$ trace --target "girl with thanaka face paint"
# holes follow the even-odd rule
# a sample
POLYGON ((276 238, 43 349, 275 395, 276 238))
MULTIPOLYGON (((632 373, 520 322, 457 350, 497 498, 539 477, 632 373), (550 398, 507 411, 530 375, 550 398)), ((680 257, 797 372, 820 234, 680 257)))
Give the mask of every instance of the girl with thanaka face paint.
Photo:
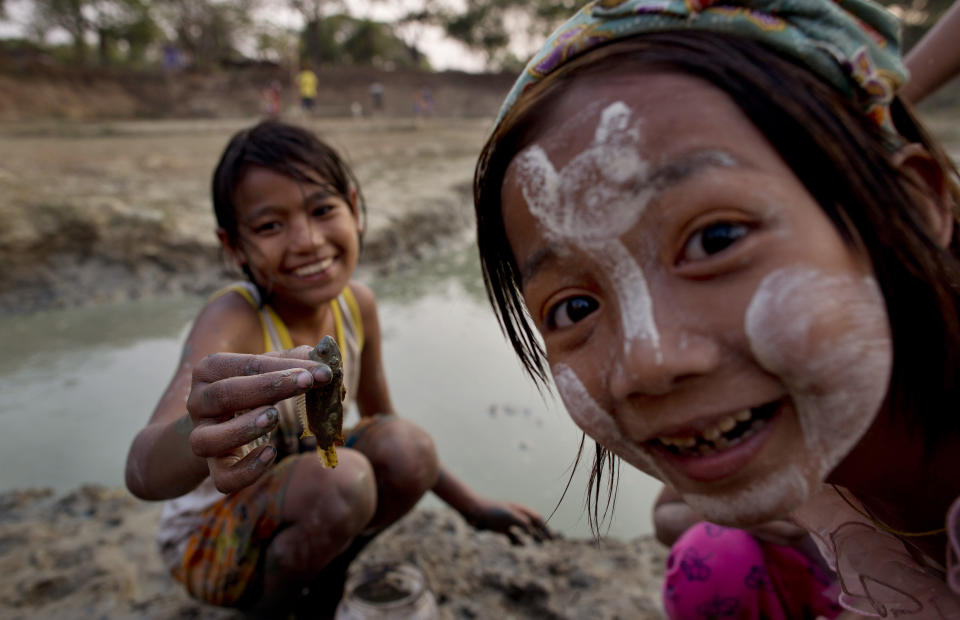
MULTIPOLYGON (((838 577, 841 605, 863 614, 945 618, 960 613, 960 569, 954 562, 960 546, 960 418, 951 412, 960 388, 960 263, 958 259, 956 170, 896 93, 907 77, 899 58, 897 20, 870 0, 780 0, 615 0, 590 3, 548 39, 511 91, 477 165, 475 185, 479 248, 488 291, 505 332, 534 379, 553 382, 573 420, 597 442, 596 474, 622 460, 666 482, 671 498, 702 519, 757 532, 772 521, 807 530, 838 577)), ((666 610, 676 617, 708 612, 796 617, 782 593, 795 593, 808 608, 813 596, 791 579, 803 561, 758 544, 755 563, 742 562, 744 589, 779 593, 779 611, 772 612, 759 594, 749 603, 738 592, 695 611, 682 584, 696 582, 711 570, 696 546, 742 530, 695 528, 675 545, 665 591, 666 610)))

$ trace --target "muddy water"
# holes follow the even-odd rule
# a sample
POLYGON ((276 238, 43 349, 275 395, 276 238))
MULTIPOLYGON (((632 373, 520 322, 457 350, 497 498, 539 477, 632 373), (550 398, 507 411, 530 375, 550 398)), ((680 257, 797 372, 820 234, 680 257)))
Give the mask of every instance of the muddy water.
MULTIPOLYGON (((380 303, 386 369, 396 409, 431 432, 445 465, 483 493, 524 503, 548 515, 561 496, 581 436, 557 402, 541 397, 524 375, 500 332, 483 295, 474 245, 422 262, 414 269, 372 282, 380 303)), ((45 485, 62 491, 87 482, 121 486, 124 460, 131 438, 144 424, 177 361, 182 340, 201 300, 153 301, 0 318, 0 432, 0 489, 45 485)), ((650 479, 625 469, 611 535, 629 538, 650 531, 650 504, 657 485, 650 479)), ((550 524, 569 535, 585 536, 589 531, 582 511, 589 460, 586 456, 572 487, 550 524)), ((424 504, 439 502, 432 496, 424 504)))

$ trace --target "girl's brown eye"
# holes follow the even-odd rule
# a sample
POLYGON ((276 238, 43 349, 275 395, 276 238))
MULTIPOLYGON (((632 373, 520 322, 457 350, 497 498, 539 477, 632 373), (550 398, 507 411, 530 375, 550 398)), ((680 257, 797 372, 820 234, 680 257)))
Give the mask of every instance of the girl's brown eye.
POLYGON ((257 224, 254 228, 254 232, 259 233, 263 233, 272 232, 278 230, 280 226, 280 222, 270 221, 257 224))
POLYGON ((548 327, 557 329, 568 327, 582 320, 597 309, 599 305, 597 301, 591 297, 587 296, 578 296, 569 298, 563 300, 551 308, 548 313, 547 320, 548 327))
POLYGON ((735 243, 749 232, 749 228, 745 225, 733 222, 717 222, 708 225, 698 231, 688 240, 683 253, 683 261, 693 261, 703 259, 723 251, 735 243))

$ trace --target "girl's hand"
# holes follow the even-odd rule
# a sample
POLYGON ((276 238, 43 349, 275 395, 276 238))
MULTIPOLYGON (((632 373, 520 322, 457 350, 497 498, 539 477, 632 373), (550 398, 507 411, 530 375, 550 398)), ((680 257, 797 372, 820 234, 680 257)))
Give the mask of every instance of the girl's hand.
POLYGON ((245 455, 241 452, 244 445, 271 432, 278 423, 277 402, 302 393, 312 386, 330 381, 330 368, 307 359, 311 347, 300 347, 280 353, 261 355, 218 353, 204 358, 193 371, 191 389, 186 406, 193 424, 190 439, 191 448, 196 455, 207 459, 209 470, 217 489, 224 493, 232 493, 254 483, 272 463, 276 455, 276 449, 270 445, 259 446, 245 455))
POLYGON ((522 533, 532 538, 537 542, 553 538, 553 534, 548 528, 539 514, 524 506, 515 503, 487 500, 480 500, 477 504, 469 513, 463 515, 475 529, 495 531, 506 535, 514 545, 524 544, 518 533, 522 533))

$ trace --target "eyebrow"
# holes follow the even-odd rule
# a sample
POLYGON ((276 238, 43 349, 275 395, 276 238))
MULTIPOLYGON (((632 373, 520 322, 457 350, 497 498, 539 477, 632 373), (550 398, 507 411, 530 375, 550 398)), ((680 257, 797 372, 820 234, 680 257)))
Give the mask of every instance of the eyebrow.
MULTIPOLYGON (((706 149, 681 155, 677 158, 656 168, 651 174, 647 175, 637 183, 633 190, 639 190, 641 185, 652 187, 653 193, 651 200, 655 200, 668 187, 685 181, 707 170, 715 168, 734 168, 743 165, 734 155, 721 149, 706 149)), ((522 287, 538 273, 547 262, 555 259, 560 254, 556 243, 552 242, 534 251, 520 268, 520 282, 522 287)))
POLYGON ((520 269, 520 279, 521 287, 525 285, 538 272, 542 269, 545 263, 556 258, 559 254, 554 243, 549 244, 540 248, 527 258, 524 264, 520 269))
MULTIPOLYGON (((340 196, 337 192, 322 186, 320 188, 303 195, 303 203, 308 204, 316 202, 328 200, 340 196)), ((269 204, 265 204, 255 208, 251 214, 246 219, 247 222, 251 221, 270 213, 272 211, 281 211, 284 209, 279 205, 269 204)))
POLYGON ((741 163, 735 156, 728 152, 720 149, 706 149, 685 154, 657 168, 642 181, 652 186, 656 194, 660 193, 668 186, 680 183, 706 170, 714 168, 728 168, 741 167, 741 163))

